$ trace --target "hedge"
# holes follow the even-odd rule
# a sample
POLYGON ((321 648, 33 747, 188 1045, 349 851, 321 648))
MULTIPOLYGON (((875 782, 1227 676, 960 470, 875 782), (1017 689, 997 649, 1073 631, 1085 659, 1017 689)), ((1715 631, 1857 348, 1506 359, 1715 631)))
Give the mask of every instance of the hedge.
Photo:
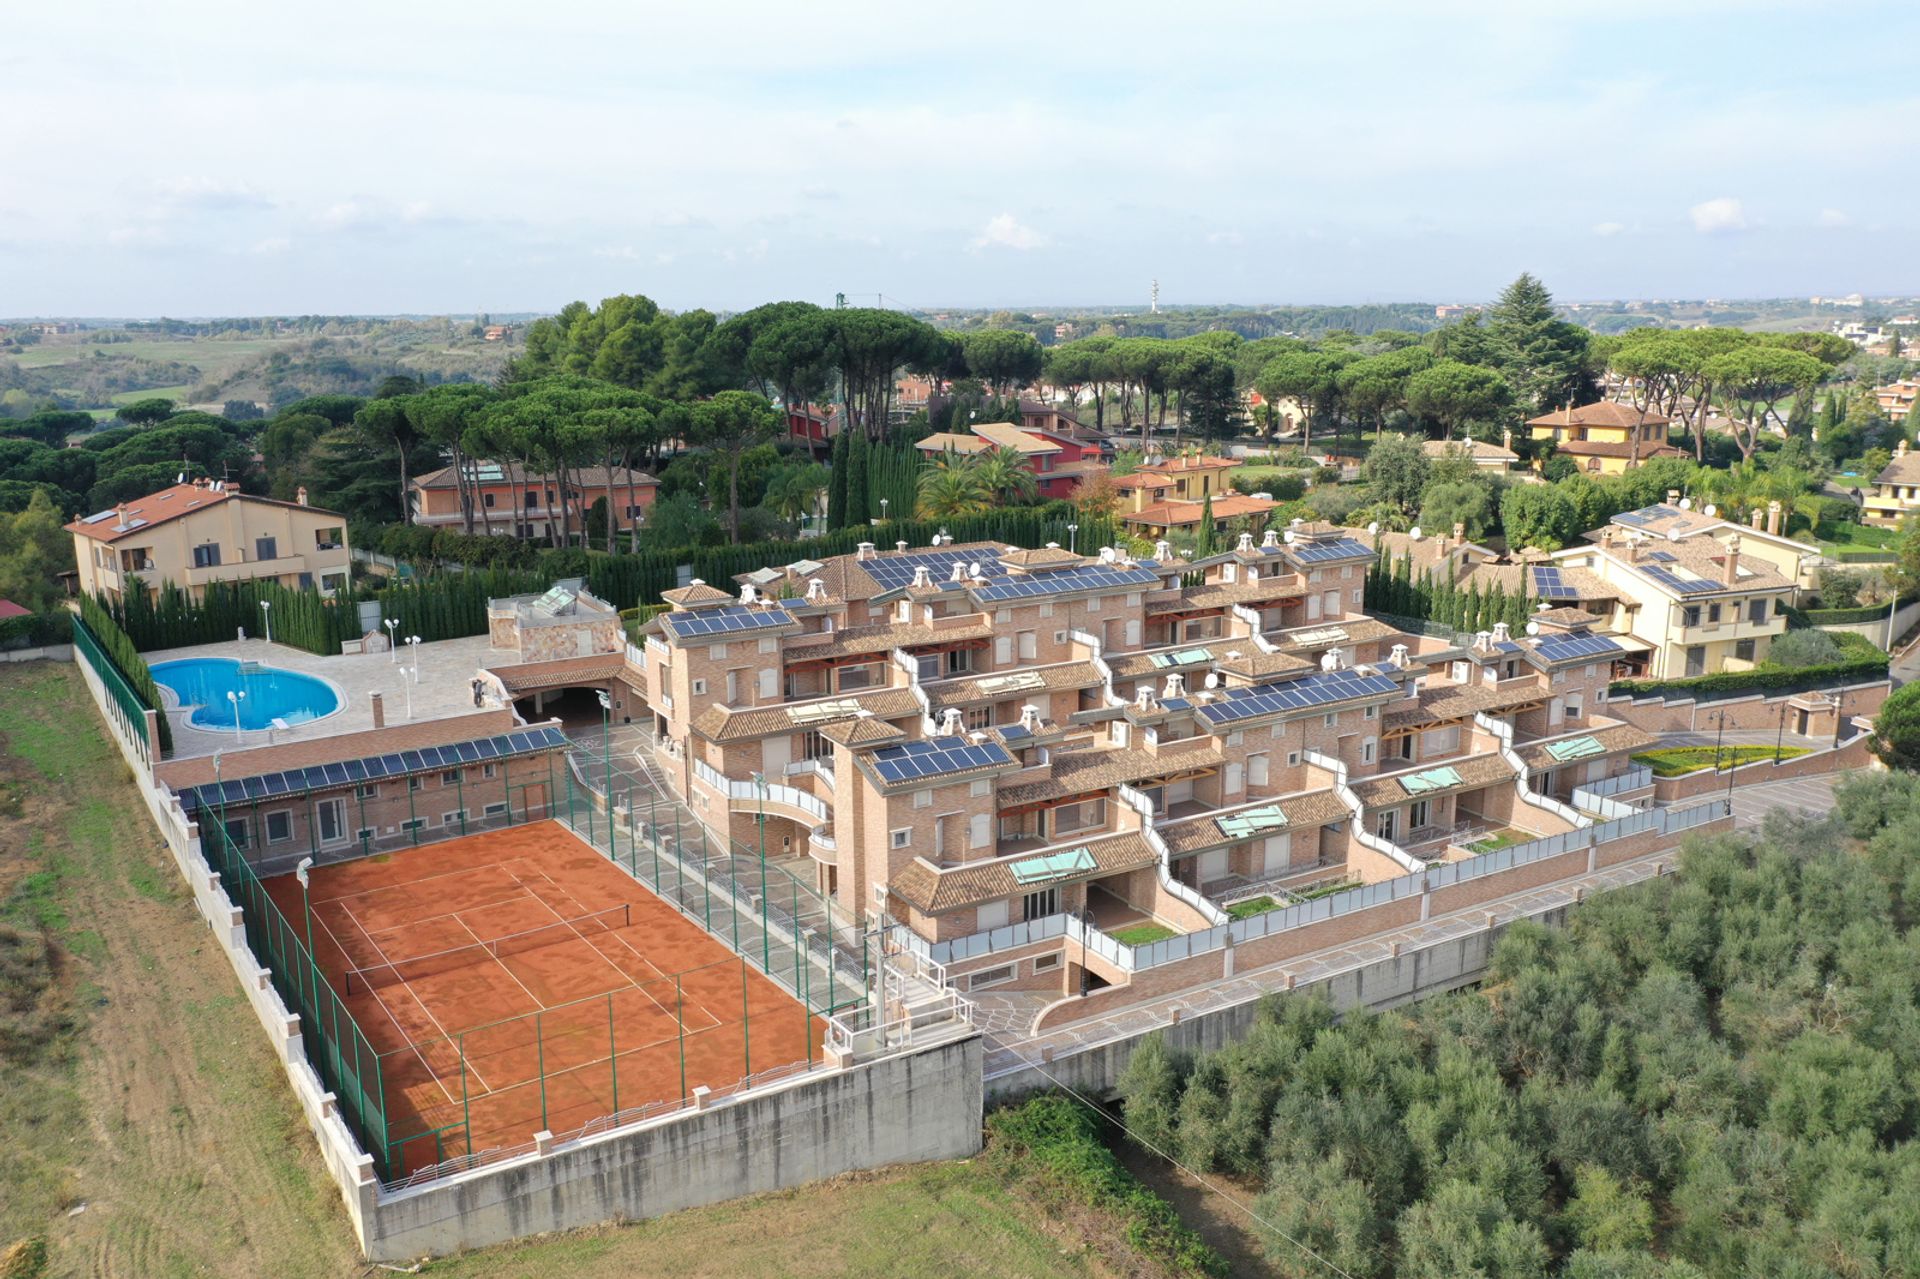
POLYGON ((1790 617, 1797 615, 1806 625, 1816 627, 1828 625, 1853 624, 1886 620, 1891 608, 1904 607, 1914 602, 1915 596, 1898 600, 1894 605, 1873 605, 1850 608, 1795 610, 1789 613, 1790 617))
POLYGON ((0 620, 0 649, 66 644, 72 641, 72 614, 64 609, 41 613, 27 614, 0 620))
POLYGON ((170 725, 158 687, 134 642, 102 605, 94 599, 82 597, 80 601, 80 618, 97 639, 101 649, 146 708, 157 712, 156 717, 160 752, 170 752, 173 744, 170 725))
POLYGON ((1888 658, 1883 654, 1876 658, 1862 658, 1836 664, 1798 669, 1760 669, 1667 680, 1618 680, 1609 687, 1610 698, 1651 698, 1713 700, 1757 692, 1794 693, 1820 690, 1847 684, 1884 679, 1888 676, 1888 658))

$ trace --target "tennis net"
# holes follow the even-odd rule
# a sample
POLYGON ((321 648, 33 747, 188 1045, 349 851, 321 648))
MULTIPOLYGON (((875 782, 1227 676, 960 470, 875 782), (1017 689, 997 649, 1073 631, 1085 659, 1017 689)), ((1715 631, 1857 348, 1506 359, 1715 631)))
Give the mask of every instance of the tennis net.
POLYGON ((346 972, 345 991, 348 996, 477 964, 485 961, 624 928, 630 923, 630 905, 622 904, 612 908, 499 937, 410 958, 350 968, 346 972))

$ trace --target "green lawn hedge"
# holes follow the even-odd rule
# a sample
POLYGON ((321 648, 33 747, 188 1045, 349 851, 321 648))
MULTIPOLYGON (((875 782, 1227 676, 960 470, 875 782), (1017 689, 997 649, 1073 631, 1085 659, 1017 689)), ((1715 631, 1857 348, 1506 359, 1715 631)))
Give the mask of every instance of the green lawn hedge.
MULTIPOLYGON (((1757 692, 1778 693, 1799 693, 1888 677, 1888 658, 1882 653, 1873 658, 1862 657, 1835 664, 1797 669, 1760 669, 1667 680, 1618 680, 1609 687, 1610 698, 1651 698, 1714 700, 1757 692)), ((1867 644, 1862 637, 1843 634, 1833 636, 1837 640, 1855 639, 1867 644)))
POLYGON ((1741 745, 1724 747, 1700 746, 1663 748, 1632 754, 1631 761, 1649 766, 1657 777, 1670 778, 1710 769, 1729 769, 1761 760, 1783 761, 1811 753, 1810 748, 1784 747, 1776 751, 1776 747, 1761 745, 1741 745))

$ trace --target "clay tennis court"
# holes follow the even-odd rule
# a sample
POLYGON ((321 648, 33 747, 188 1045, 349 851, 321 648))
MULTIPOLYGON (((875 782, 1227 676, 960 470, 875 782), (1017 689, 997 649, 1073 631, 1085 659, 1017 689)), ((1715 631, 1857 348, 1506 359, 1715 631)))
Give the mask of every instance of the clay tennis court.
MULTIPOLYGON (((309 891, 316 960, 380 1056, 379 1078, 394 1176, 461 1155, 528 1143, 542 1128, 562 1136, 597 1118, 686 1097, 699 1085, 724 1094, 746 1077, 818 1058, 823 1023, 728 948, 555 822, 540 822, 311 870, 309 891)), ((302 891, 295 875, 266 879, 265 886, 294 928, 304 927, 302 891)))

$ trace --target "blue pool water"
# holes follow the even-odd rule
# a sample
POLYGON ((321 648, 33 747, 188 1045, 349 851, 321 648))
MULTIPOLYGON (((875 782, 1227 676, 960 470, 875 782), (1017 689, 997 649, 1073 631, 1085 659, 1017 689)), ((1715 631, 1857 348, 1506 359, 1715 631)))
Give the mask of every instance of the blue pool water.
POLYGON ((196 727, 232 730, 235 726, 234 705, 226 698, 229 690, 246 694, 239 702, 239 727, 244 730, 267 729, 276 717, 293 726, 334 712, 340 703, 332 687, 316 678, 296 672, 220 658, 196 658, 159 663, 150 668, 154 679, 174 691, 182 708, 192 707, 189 722, 196 727))

